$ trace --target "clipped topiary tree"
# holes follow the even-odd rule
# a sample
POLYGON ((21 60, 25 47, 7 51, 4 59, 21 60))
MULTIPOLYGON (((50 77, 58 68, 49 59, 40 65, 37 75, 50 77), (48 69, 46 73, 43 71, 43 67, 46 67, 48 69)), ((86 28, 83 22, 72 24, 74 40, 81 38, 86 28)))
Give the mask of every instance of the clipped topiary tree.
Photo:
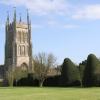
POLYGON ((62 66, 61 77, 63 87, 64 86, 69 86, 74 85, 72 84, 80 80, 80 76, 79 71, 77 67, 69 58, 65 58, 62 66))
POLYGON ((84 72, 87 62, 87 60, 84 61, 83 60, 81 64, 80 62, 78 69, 79 67, 80 79, 81 87, 83 87, 83 82, 84 72))
POLYGON ((100 86, 100 62, 96 67, 94 71, 95 82, 95 86, 100 86))
POLYGON ((95 73, 96 69, 96 68, 100 62, 99 61, 97 57, 93 54, 90 54, 87 59, 87 62, 84 73, 84 77, 83 82, 84 86, 94 86, 97 84, 95 83, 96 81, 95 82, 96 79, 95 73))

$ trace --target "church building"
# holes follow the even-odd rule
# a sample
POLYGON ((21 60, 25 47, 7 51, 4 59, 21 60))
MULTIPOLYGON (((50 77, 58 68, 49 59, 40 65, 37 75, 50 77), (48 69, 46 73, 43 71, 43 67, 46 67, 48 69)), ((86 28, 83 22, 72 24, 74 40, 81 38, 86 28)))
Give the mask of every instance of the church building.
POLYGON ((6 35, 5 40, 5 60, 4 65, 1 65, 0 68, 0 79, 4 79, 5 75, 7 70, 12 69, 17 67, 21 69, 22 70, 28 71, 28 74, 32 69, 32 49, 31 34, 31 22, 29 16, 28 10, 27 9, 27 14, 26 19, 27 17, 27 21, 26 23, 22 21, 21 17, 20 15, 20 19, 21 20, 17 21, 16 14, 16 9, 14 9, 13 21, 11 23, 10 20, 9 14, 8 14, 5 27, 5 31, 6 35))
POLYGON ((7 17, 6 26, 6 35, 5 50, 5 69, 8 70, 10 66, 11 68, 15 67, 19 67, 23 70, 27 70, 30 71, 32 66, 32 49, 31 34, 31 22, 29 18, 29 14, 27 10, 27 23, 22 22, 21 16, 20 15, 20 19, 21 20, 17 21, 16 14, 16 8, 14 11, 14 15, 13 20, 10 24, 9 18, 9 14, 7 17))

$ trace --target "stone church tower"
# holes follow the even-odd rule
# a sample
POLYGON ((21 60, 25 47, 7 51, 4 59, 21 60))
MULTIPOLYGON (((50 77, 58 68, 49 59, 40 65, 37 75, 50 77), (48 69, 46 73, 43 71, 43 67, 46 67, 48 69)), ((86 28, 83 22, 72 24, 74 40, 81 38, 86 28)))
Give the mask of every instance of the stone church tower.
POLYGON ((31 22, 29 18, 29 14, 27 10, 27 23, 22 22, 21 17, 20 15, 20 19, 18 22, 16 19, 16 8, 14 11, 14 17, 12 22, 10 24, 9 19, 9 15, 7 16, 6 27, 6 36, 5 51, 5 66, 6 70, 10 68, 9 67, 13 68, 14 67, 20 67, 21 69, 31 71, 32 65, 32 50, 31 35, 31 22))

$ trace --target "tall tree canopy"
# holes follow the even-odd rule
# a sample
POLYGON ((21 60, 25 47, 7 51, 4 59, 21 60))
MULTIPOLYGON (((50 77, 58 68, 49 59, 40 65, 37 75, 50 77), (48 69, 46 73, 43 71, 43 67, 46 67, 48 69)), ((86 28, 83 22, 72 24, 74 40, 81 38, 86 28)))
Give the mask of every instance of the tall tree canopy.
POLYGON ((64 85, 69 85, 74 82, 80 79, 79 71, 77 67, 69 58, 65 58, 62 66, 62 70, 61 74, 62 80, 64 85))
POLYGON ((95 73, 99 64, 100 63, 98 59, 94 54, 90 54, 87 59, 87 62, 84 73, 84 86, 94 86, 96 81, 96 78, 95 73))
POLYGON ((35 55, 34 62, 34 68, 36 76, 39 81, 39 86, 42 87, 43 85, 43 83, 48 76, 48 72, 50 69, 50 68, 55 66, 56 62, 56 58, 53 54, 39 53, 36 57, 35 55))

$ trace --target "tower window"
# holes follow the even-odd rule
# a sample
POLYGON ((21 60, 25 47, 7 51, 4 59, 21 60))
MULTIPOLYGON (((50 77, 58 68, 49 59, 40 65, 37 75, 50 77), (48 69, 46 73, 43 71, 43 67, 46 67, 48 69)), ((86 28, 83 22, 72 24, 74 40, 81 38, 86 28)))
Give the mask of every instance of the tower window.
POLYGON ((21 46, 19 46, 18 49, 18 55, 21 55, 21 46))
POLYGON ((22 46, 18 46, 18 55, 23 56, 27 55, 26 54, 25 46, 23 44, 22 46))
POLYGON ((23 47, 20 49, 22 49, 21 52, 22 55, 25 55, 25 46, 21 46, 23 47))
POLYGON ((25 33, 24 36, 25 41, 27 42, 27 33, 25 33))

